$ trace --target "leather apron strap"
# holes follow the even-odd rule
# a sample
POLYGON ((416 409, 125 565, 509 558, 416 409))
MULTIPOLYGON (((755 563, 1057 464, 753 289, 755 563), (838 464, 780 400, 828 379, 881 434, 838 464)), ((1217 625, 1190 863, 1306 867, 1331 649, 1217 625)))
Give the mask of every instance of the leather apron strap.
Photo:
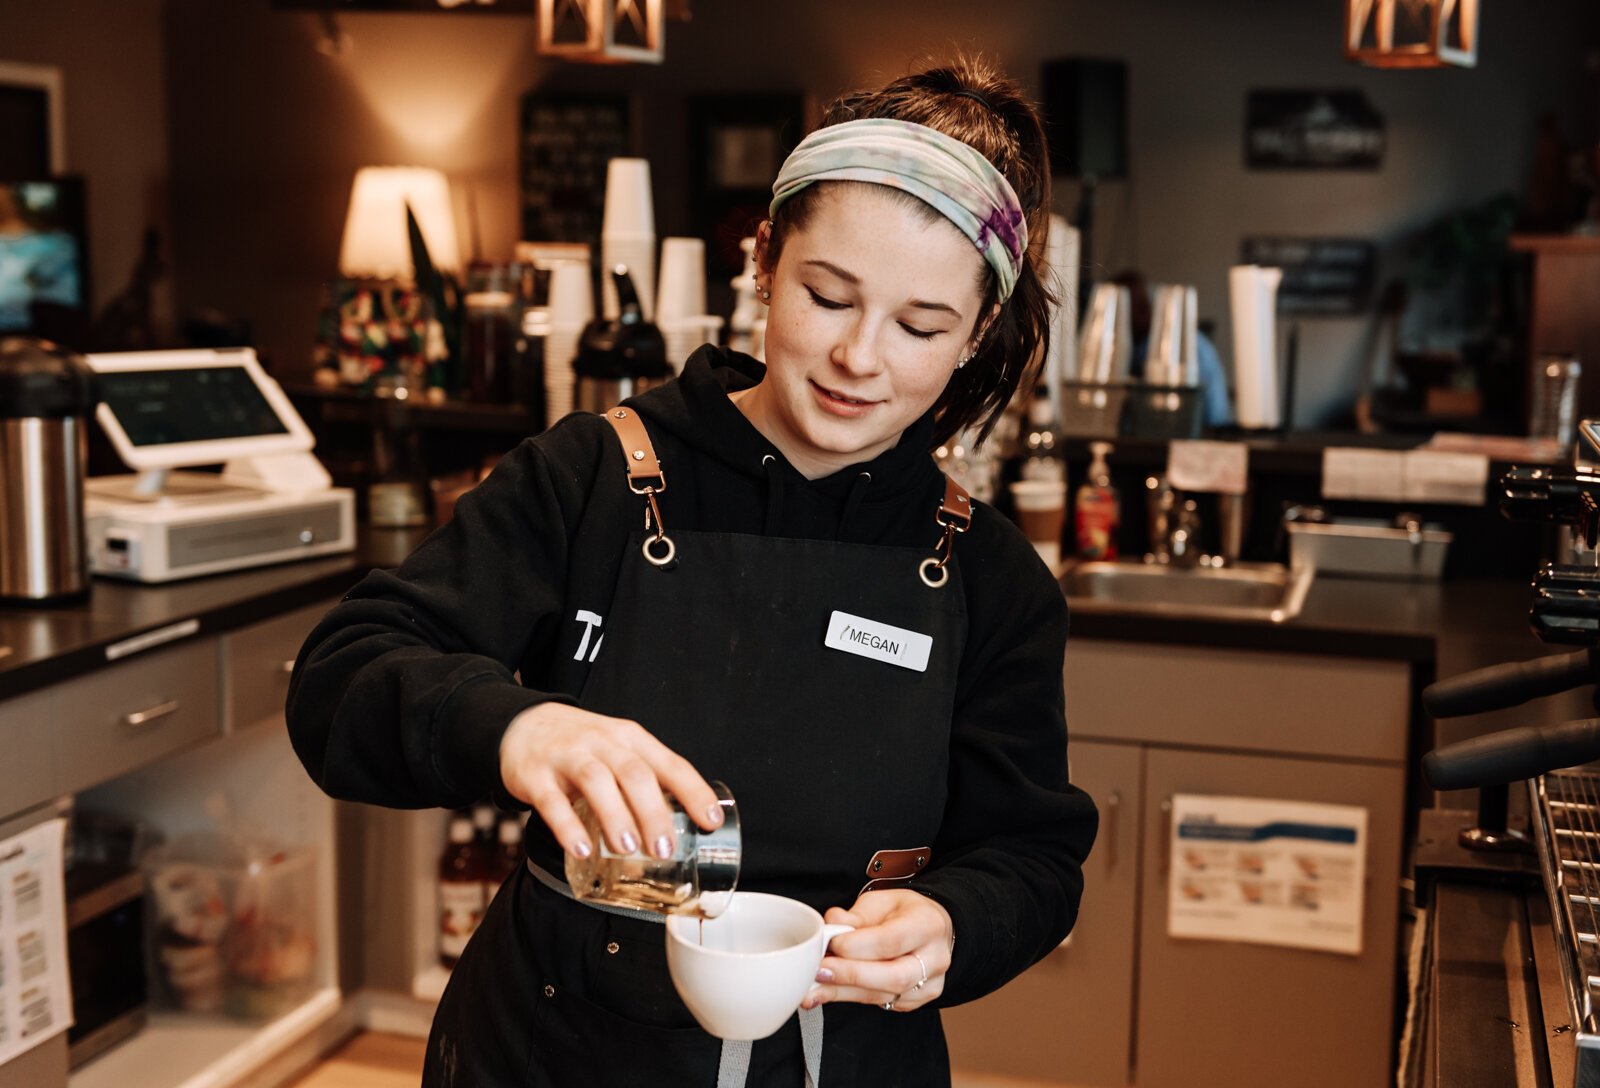
MULTIPOLYGON (((820 1007, 798 1010, 807 1088, 820 1088, 820 1069, 824 1034, 823 1011, 820 1007)), ((531 875, 547 888, 583 906, 624 917, 663 924, 666 916, 657 913, 586 901, 576 897, 567 883, 536 864, 528 858, 525 863, 531 875)), ((753 1043, 749 1040, 723 1040, 721 1048, 716 1088, 744 1088, 748 1077, 753 1043)))

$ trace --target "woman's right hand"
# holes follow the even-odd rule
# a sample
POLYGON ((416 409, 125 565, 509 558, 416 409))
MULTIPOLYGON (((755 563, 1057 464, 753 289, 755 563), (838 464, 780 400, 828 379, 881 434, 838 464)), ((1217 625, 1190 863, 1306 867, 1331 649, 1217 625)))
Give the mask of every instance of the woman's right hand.
POLYGON ((631 853, 641 847, 661 858, 670 856, 674 847, 671 809, 662 792, 672 793, 700 827, 709 831, 722 823, 722 810, 714 790, 686 759, 669 749, 635 721, 602 715, 563 703, 547 702, 519 713, 505 730, 500 745, 500 772, 505 789, 513 796, 530 804, 565 850, 577 857, 588 857, 595 847, 571 803, 580 795, 589 803, 613 852, 631 853))

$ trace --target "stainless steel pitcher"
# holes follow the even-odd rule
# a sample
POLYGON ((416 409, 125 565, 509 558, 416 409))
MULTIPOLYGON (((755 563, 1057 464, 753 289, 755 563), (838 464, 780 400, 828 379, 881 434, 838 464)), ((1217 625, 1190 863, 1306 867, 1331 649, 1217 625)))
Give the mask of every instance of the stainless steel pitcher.
POLYGON ((65 604, 85 597, 90 589, 84 518, 84 481, 87 459, 87 427, 96 401, 94 375, 82 358, 45 340, 17 337, 0 339, 0 601, 65 604))

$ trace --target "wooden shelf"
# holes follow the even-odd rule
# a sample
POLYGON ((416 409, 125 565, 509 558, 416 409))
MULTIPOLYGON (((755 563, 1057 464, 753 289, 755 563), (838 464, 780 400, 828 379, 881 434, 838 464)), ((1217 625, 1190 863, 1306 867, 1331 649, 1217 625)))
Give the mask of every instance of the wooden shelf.
POLYGON ((70 1088, 225 1088, 246 1082, 258 1069, 335 1017, 341 1006, 340 990, 334 985, 317 991, 298 1007, 264 1025, 257 1022, 178 1012, 153 1012, 148 1025, 138 1035, 81 1068, 70 1077, 70 1088))
POLYGON ((1600 235, 1544 234, 1522 234, 1510 236, 1508 245, 1513 251, 1525 252, 1578 255, 1600 255, 1600 235))

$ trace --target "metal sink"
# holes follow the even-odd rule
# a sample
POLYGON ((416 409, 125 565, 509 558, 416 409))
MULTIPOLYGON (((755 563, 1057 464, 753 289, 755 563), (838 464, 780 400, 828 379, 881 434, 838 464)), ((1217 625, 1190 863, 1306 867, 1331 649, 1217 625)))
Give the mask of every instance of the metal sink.
POLYGON ((1096 611, 1132 611, 1161 615, 1282 622, 1299 614, 1314 575, 1312 568, 1296 570, 1277 564, 1238 563, 1227 567, 1180 567, 1132 562, 1089 562, 1072 567, 1061 580, 1072 607, 1096 611))

